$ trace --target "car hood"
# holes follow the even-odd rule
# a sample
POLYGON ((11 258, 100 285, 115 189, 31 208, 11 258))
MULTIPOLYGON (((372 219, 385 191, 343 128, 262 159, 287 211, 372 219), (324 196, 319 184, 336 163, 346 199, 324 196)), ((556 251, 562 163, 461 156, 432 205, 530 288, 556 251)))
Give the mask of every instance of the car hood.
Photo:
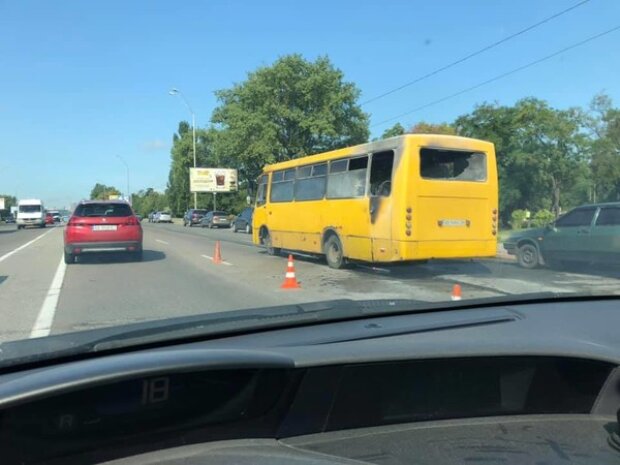
POLYGON ((527 229, 513 234, 508 237, 504 242, 515 242, 521 239, 526 238, 530 238, 542 236, 545 234, 545 228, 535 228, 531 229, 527 229))

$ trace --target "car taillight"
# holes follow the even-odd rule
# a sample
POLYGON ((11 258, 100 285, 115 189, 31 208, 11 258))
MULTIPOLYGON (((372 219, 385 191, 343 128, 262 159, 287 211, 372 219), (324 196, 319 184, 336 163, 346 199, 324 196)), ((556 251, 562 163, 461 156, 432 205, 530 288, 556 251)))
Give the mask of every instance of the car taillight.
POLYGON ((136 216, 131 216, 129 217, 128 217, 125 224, 131 226, 135 226, 140 225, 140 223, 136 216))
POLYGON ((68 222, 67 225, 69 227, 73 227, 78 225, 78 222, 76 218, 72 217, 71 217, 68 222))

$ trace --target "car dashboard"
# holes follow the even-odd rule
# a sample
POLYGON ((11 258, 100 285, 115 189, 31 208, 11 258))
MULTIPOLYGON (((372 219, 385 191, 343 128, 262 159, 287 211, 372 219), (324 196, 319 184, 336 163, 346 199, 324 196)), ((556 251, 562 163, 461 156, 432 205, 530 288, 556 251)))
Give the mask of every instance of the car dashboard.
POLYGON ((0 374, 0 447, 3 463, 227 464, 464 463, 619 463, 618 414, 620 407, 620 339, 616 337, 620 321, 615 300, 584 302, 562 302, 379 317, 284 329, 134 351, 0 374))

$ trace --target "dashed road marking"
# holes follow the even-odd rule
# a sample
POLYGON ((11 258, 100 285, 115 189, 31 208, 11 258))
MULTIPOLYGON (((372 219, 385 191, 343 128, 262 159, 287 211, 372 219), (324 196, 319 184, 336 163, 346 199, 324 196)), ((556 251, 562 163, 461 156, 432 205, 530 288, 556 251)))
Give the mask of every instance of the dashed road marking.
POLYGON ((0 263, 14 254, 27 247, 40 239, 44 236, 50 233, 56 229, 51 229, 46 232, 38 236, 34 239, 26 243, 7 253, 0 257, 0 263))
POLYGON ((155 241, 166 245, 169 245, 169 242, 163 240, 157 239, 155 239, 155 241))
MULTIPOLYGON (((205 254, 201 255, 201 256, 209 260, 213 261, 213 257, 212 256, 204 255, 205 254)), ((232 266, 232 263, 227 262, 228 261, 223 261, 221 263, 225 265, 232 266)))
POLYGON ((64 261, 64 256, 61 256, 60 262, 44 301, 36 320, 30 335, 30 338, 34 338, 48 336, 50 332, 57 306, 66 270, 66 265, 64 261))

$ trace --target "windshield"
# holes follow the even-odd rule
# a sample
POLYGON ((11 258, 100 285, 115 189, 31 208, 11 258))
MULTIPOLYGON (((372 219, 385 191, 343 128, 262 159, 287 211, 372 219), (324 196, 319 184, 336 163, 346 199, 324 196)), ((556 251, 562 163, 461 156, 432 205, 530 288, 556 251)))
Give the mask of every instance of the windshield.
MULTIPOLYGON (((232 311, 249 311, 226 323, 231 331, 276 306, 325 305, 320 317, 342 315, 329 302, 375 302, 383 313, 394 307, 384 302, 410 302, 412 308, 458 307, 491 298, 508 304, 530 298, 552 299, 588 295, 620 296, 620 62, 618 58, 620 1, 499 2, 324 1, 287 3, 270 1, 152 2, 3 2, 0 32, 0 127, 0 367, 7 354, 1 343, 59 336, 77 348, 76 331, 126 328, 132 324, 172 324, 178 317, 224 317, 232 311), (43 211, 38 201, 56 217, 25 215, 43 211)), ((40 344, 39 352, 54 357, 53 345, 40 344)), ((196 325, 195 331, 211 330, 218 325, 196 325)), ((152 331, 148 337, 166 339, 164 332, 152 331)), ((286 319, 301 313, 287 307, 286 319)))
POLYGON ((19 210, 19 212, 24 213, 36 213, 41 212, 41 206, 39 205, 20 205, 19 210))

